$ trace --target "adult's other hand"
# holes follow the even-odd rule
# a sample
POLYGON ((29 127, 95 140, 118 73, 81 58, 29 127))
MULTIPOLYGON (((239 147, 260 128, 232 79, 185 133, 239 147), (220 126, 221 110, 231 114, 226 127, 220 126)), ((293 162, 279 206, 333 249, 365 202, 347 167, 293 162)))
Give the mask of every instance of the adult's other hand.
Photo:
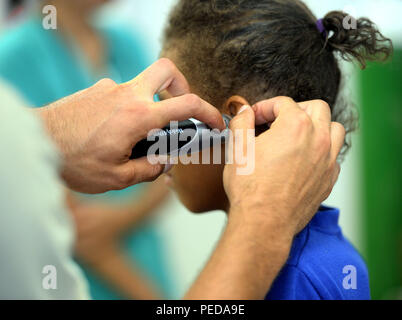
MULTIPOLYGON (((255 104, 252 108, 247 108, 232 120, 231 129, 243 131, 255 128, 255 124, 269 123, 271 128, 252 140, 255 145, 255 168, 251 174, 242 175, 236 174, 241 165, 235 163, 225 167, 224 182, 233 211, 255 211, 260 215, 264 216, 267 209, 272 210, 270 214, 278 227, 283 227, 290 232, 292 236, 303 228, 313 216, 321 203, 329 196, 338 177, 340 170, 337 158, 344 143, 345 135, 345 130, 341 124, 331 121, 331 112, 328 104, 321 100, 317 100, 298 103, 287 97, 278 97, 255 104)), ((248 145, 244 144, 236 147, 246 149, 248 145)))

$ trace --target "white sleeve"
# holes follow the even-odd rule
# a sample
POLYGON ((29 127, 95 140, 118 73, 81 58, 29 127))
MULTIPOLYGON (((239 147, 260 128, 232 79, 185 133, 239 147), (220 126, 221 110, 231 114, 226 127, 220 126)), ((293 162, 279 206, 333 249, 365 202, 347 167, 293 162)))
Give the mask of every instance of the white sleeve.
POLYGON ((74 237, 74 231, 70 216, 65 206, 65 197, 58 171, 59 158, 55 149, 45 134, 38 119, 29 109, 15 105, 15 99, 11 99, 0 84, 0 262, 0 299, 89 299, 87 284, 78 265, 72 260, 72 252, 74 237))

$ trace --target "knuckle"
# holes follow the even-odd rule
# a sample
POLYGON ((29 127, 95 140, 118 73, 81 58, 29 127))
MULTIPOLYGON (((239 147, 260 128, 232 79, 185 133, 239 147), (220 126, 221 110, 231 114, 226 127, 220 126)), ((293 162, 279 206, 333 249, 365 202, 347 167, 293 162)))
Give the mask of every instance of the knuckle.
POLYGON ((186 94, 184 97, 184 101, 187 106, 194 109, 198 109, 199 108, 201 104, 201 100, 197 95, 193 94, 186 94))
POLYGON ((167 58, 162 58, 157 61, 158 67, 160 67, 169 71, 173 72, 177 70, 177 68, 173 61, 167 58))
POLYGON ((124 189, 124 188, 128 187, 131 180, 129 177, 129 175, 125 174, 121 174, 120 176, 119 174, 118 181, 118 185, 120 189, 124 189))
POLYGON ((115 89, 120 91, 123 92, 131 93, 132 94, 135 88, 138 87, 138 78, 134 79, 129 82, 126 82, 118 84, 115 89))
POLYGON ((136 176, 135 172, 125 170, 121 170, 123 171, 117 172, 115 178, 117 187, 120 189, 122 189, 126 188, 131 185, 132 181, 134 181, 136 176))
POLYGON ((122 101, 126 101, 128 102, 133 100, 134 98, 135 100, 135 91, 133 90, 134 82, 130 83, 125 83, 117 84, 114 86, 109 88, 113 91, 113 93, 114 95, 119 97, 121 100, 122 101))
POLYGON ((146 179, 145 178, 144 182, 152 182, 156 180, 163 171, 164 170, 164 166, 160 164, 158 165, 154 165, 151 170, 150 172, 150 176, 146 179))
POLYGON ((294 117, 295 124, 298 129, 305 128, 312 126, 312 121, 311 119, 306 112, 302 111, 298 112, 297 112, 294 117))
POLYGON ((329 110, 331 110, 331 108, 329 104, 325 101, 324 100, 320 100, 321 105, 325 108, 329 110))
POLYGON ((107 88, 111 89, 116 87, 117 86, 116 82, 109 78, 104 78, 100 80, 95 84, 95 86, 103 88, 107 88))
POLYGON ((330 107, 328 103, 324 100, 317 99, 313 101, 315 102, 321 105, 321 106, 329 108, 330 107))
POLYGON ((342 124, 338 122, 333 122, 332 124, 333 128, 337 130, 344 136, 346 135, 346 130, 343 124, 342 124))
POLYGON ((295 101, 291 98, 287 96, 278 96, 277 99, 278 99, 278 103, 280 104, 284 104, 295 103, 295 101))
POLYGON ((318 107, 330 110, 330 106, 329 105, 326 101, 322 100, 319 100, 317 99, 312 101, 314 105, 318 105, 316 106, 318 107))

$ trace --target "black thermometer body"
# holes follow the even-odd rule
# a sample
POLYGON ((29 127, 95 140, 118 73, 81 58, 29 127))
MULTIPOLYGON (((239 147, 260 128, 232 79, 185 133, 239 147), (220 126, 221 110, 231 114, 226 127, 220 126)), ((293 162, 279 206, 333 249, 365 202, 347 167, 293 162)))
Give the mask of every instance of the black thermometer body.
POLYGON ((160 147, 156 149, 154 155, 161 155, 178 156, 183 149, 190 152, 197 152, 206 147, 212 147, 218 144, 220 145, 226 141, 229 135, 229 123, 231 119, 228 115, 223 115, 223 119, 227 128, 219 133, 218 133, 202 122, 192 118, 184 121, 176 122, 168 126, 158 130, 156 130, 146 138, 138 142, 133 149, 131 159, 136 159, 147 156, 151 148, 155 148, 156 144, 160 147))

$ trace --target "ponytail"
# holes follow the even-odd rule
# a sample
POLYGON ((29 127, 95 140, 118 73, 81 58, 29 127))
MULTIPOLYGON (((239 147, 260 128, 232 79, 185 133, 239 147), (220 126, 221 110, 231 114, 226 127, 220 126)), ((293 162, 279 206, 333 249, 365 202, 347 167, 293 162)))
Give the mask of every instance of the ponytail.
POLYGON ((373 61, 373 60, 384 61, 388 59, 392 52, 392 43, 390 39, 382 35, 375 24, 370 20, 366 18, 355 19, 343 12, 339 11, 331 11, 322 19, 322 23, 325 29, 326 41, 326 45, 329 50, 339 53, 342 59, 349 61, 357 60, 363 69, 366 67, 366 60, 373 61))

